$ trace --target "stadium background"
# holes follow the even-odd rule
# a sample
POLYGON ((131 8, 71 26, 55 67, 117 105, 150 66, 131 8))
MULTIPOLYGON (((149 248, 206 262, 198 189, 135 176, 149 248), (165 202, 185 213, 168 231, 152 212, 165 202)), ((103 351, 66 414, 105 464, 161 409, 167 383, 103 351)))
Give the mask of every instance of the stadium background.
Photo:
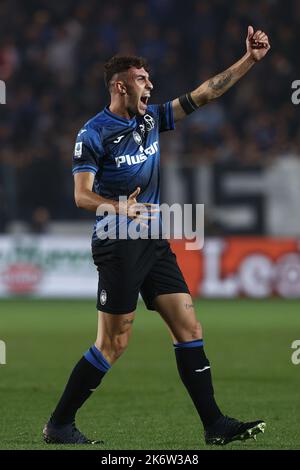
MULTIPOLYGON (((299 38, 300 4, 296 1, 265 0, 260 2, 213 0, 176 2, 171 0, 125 1, 67 0, 60 2, 3 0, 0 5, 0 79, 6 83, 6 104, 0 106, 0 340, 5 341, 8 357, 0 359, 2 428, 0 448, 41 448, 39 428, 56 398, 74 361, 92 341, 95 326, 94 301, 96 278, 89 251, 93 216, 74 207, 71 159, 76 135, 83 123, 108 103, 108 96, 103 83, 103 63, 115 53, 144 55, 151 64, 154 87, 153 102, 162 102, 179 96, 236 61, 244 53, 247 24, 267 31, 273 47, 267 57, 223 97, 203 108, 178 125, 176 131, 162 136, 162 202, 205 203, 205 245, 202 251, 185 252, 182 242, 175 241, 173 245, 196 302, 198 314, 205 327, 209 352, 215 364, 216 388, 225 406, 240 416, 255 418, 257 413, 270 418, 272 425, 260 448, 299 448, 297 385, 300 369, 291 363, 291 343, 300 337, 299 327, 300 269, 299 239, 300 159, 299 107, 292 102, 292 81, 299 79, 299 38), (36 408, 30 404, 34 393, 36 408), (286 437, 283 441, 278 438, 283 431, 286 437)), ((199 448, 194 410, 176 380, 174 370, 169 371, 170 345, 158 319, 140 304, 134 337, 127 356, 116 367, 117 371, 82 417, 93 432, 97 424, 95 412, 101 408, 108 448, 199 448), (155 380, 136 384, 145 360, 155 380), (170 439, 167 434, 188 414, 193 417, 193 427, 188 422, 170 439), (133 413, 130 403, 132 384, 142 393, 133 413), (150 364, 152 335, 158 340, 155 365, 150 364), (122 400, 118 394, 118 382, 124 382, 122 400), (178 401, 183 404, 182 411, 174 413, 178 401), (134 426, 141 430, 138 439, 133 431, 134 426), (155 439, 152 429, 159 429, 155 439)))

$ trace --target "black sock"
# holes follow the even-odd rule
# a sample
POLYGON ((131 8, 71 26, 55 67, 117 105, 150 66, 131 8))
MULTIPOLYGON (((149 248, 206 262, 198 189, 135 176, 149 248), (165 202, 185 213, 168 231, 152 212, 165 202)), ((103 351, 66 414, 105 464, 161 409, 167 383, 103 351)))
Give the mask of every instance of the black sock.
POLYGON ((51 421, 55 424, 63 424, 72 423, 75 419, 76 412, 90 396, 94 390, 94 389, 98 387, 106 373, 111 367, 99 350, 93 345, 84 355, 76 365, 71 374, 65 389, 51 417, 51 421))
POLYGON ((215 422, 222 414, 215 401, 209 362, 205 354, 202 340, 196 340, 187 342, 174 344, 175 351, 178 370, 181 378, 193 401, 204 426, 205 427, 209 426, 215 422))

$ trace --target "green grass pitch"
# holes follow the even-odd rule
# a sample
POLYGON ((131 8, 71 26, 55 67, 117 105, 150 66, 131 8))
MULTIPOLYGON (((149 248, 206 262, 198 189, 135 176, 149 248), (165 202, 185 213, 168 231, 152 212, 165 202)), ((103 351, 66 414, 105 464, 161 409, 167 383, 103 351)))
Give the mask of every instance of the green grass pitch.
MULTIPOLYGON (((300 409, 299 404, 300 382, 300 366, 291 364, 292 341, 300 338, 300 301, 274 300, 261 301, 239 300, 196 300, 197 314, 203 325, 207 354, 211 363, 217 400, 226 414, 245 420, 264 418, 267 423, 266 432, 255 441, 231 444, 221 449, 300 449, 300 409)), ((83 447, 108 450, 119 449, 192 450, 211 449, 204 445, 202 427, 191 401, 178 377, 172 345, 165 327, 158 314, 146 310, 140 302, 129 348, 108 374, 100 387, 78 415, 78 427, 90 437, 104 439, 105 445, 83 447)), ((0 449, 56 449, 61 447, 42 443, 41 429, 58 398, 74 364, 94 341, 97 317, 93 301, 25 300, 1 300, 0 305, 0 339, 5 341, 7 350, 7 365, 0 365, 0 449)))

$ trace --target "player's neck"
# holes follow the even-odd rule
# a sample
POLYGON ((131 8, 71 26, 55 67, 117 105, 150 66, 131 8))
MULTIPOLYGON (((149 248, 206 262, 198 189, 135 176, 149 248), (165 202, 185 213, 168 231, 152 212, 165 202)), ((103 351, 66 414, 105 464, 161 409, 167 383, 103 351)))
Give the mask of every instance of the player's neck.
POLYGON ((111 103, 108 108, 110 112, 122 118, 130 120, 134 118, 129 112, 122 104, 111 102, 111 103))

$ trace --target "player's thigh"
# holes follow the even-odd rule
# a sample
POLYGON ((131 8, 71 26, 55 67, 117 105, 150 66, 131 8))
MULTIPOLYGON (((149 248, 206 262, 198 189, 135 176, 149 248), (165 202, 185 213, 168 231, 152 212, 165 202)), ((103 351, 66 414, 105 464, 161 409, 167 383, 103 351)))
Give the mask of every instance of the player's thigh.
MULTIPOLYGON (((97 267, 99 274, 98 284, 97 307, 98 311, 104 312, 108 314, 119 315, 128 314, 134 312, 136 308, 141 284, 151 266, 153 258, 153 249, 148 240, 118 240, 105 246, 93 247, 93 254, 94 262, 97 267)), ((112 321, 113 325, 116 322, 112 321)))
POLYGON ((202 338, 202 327, 199 321, 197 320, 193 303, 190 294, 184 293, 172 293, 168 294, 158 295, 154 300, 154 306, 166 323, 170 331, 173 341, 178 342, 183 342, 196 340, 202 338))

